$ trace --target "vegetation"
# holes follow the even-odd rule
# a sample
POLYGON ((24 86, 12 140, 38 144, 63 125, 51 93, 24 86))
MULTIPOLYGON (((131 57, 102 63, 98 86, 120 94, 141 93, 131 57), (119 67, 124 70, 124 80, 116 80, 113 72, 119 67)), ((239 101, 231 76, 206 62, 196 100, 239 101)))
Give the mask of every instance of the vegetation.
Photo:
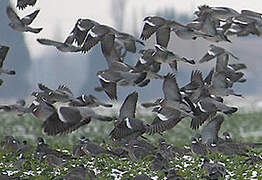
MULTIPOLYGON (((165 175, 164 171, 156 172, 151 170, 151 164, 150 157, 143 161, 135 162, 127 158, 122 158, 103 155, 95 158, 88 155, 74 160, 70 160, 60 167, 54 167, 50 166, 44 161, 40 161, 36 159, 30 154, 25 155, 25 162, 22 168, 17 168, 16 163, 19 158, 19 154, 5 152, 1 150, 0 157, 0 173, 26 178, 31 177, 34 179, 52 179, 55 177, 64 175, 71 169, 82 164, 86 167, 95 171, 98 179, 120 179, 141 174, 146 174, 152 178, 157 179, 163 179, 165 175)), ((104 146, 112 146, 108 135, 113 126, 113 123, 106 123, 94 121, 71 134, 62 136, 52 137, 45 136, 42 132, 41 127, 41 121, 28 114, 21 116, 17 116, 16 114, 0 113, 1 124, 0 129, 0 137, 2 141, 5 135, 12 135, 21 140, 25 139, 35 147, 37 137, 42 136, 48 144, 57 149, 68 153, 72 152, 72 146, 82 134, 90 139, 99 143, 105 140, 104 146)), ((260 112, 250 113, 237 113, 229 117, 227 117, 220 132, 221 134, 225 131, 230 132, 233 138, 238 141, 262 142, 262 138, 257 132, 261 132, 260 128, 262 113, 260 112)), ((243 163, 246 157, 230 157, 219 154, 210 154, 209 157, 212 161, 224 164, 227 170, 227 178, 238 179, 249 179, 251 178, 260 179, 262 172, 262 164, 257 164, 251 165, 243 163)), ((200 168, 204 157, 192 155, 193 156, 175 156, 169 165, 176 170, 178 174, 189 179, 200 179, 207 175, 207 169, 200 168)), ((163 134, 168 143, 182 147, 185 145, 190 147, 190 137, 197 132, 189 128, 190 121, 186 119, 181 122, 173 129, 163 134)), ((157 144, 157 140, 161 136, 156 134, 152 136, 145 135, 152 143, 157 144)), ((152 121, 152 116, 138 114, 138 118, 142 118, 150 122, 152 121)), ((262 150, 257 149, 250 151, 250 154, 260 154, 262 150)))

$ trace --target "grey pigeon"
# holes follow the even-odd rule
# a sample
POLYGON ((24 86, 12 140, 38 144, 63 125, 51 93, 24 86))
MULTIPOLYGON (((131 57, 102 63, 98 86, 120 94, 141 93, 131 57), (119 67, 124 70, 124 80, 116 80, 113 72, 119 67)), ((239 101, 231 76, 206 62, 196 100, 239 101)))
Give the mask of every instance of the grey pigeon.
POLYGON ((43 39, 44 38, 40 39, 37 39, 37 41, 41 44, 49 46, 52 46, 56 47, 59 51, 64 52, 80 52, 81 50, 81 48, 73 45, 65 41, 66 42, 60 42, 48 39, 43 39))
POLYGON ((110 132, 110 136, 113 141, 116 142, 120 142, 124 140, 130 140, 135 139, 145 133, 147 129, 148 125, 144 121, 135 118, 136 106, 137 105, 138 93, 136 92, 132 92, 134 93, 129 94, 126 98, 120 109, 119 116, 114 125, 114 129, 110 132))
POLYGON ((15 112, 19 114, 17 115, 22 115, 26 113, 31 113, 31 109, 30 108, 25 106, 25 100, 23 99, 19 100, 14 104, 8 105, 1 105, 0 107, 0 111, 1 109, 4 110, 6 112, 15 112))
POLYGON ((218 115, 216 116, 209 121, 202 129, 201 133, 202 139, 202 143, 207 144, 212 141, 213 142, 217 142, 218 140, 218 133, 220 129, 222 124, 224 121, 224 117, 222 115, 218 115))
POLYGON ((78 19, 73 29, 68 37, 67 36, 66 42, 70 43, 68 44, 74 44, 72 43, 76 42, 77 46, 82 46, 86 38, 88 33, 95 25, 99 25, 99 23, 93 20, 89 19, 80 19, 82 18, 78 19))
POLYGON ((160 45, 156 44, 155 47, 155 53, 152 54, 153 57, 152 60, 158 63, 168 63, 171 68, 173 71, 177 71, 177 61, 182 61, 186 63, 193 64, 195 64, 195 61, 191 59, 188 59, 184 57, 182 57, 168 50, 164 47, 160 45))
POLYGON ((208 179, 217 179, 225 177, 226 173, 227 175, 225 167, 220 164, 216 163, 210 163, 208 158, 206 157, 204 157, 204 159, 203 163, 201 167, 203 168, 207 168, 208 170, 208 179))
POLYGON ((41 28, 33 28, 29 26, 33 21, 36 17, 40 10, 37 10, 30 14, 26 16, 21 19, 19 17, 15 12, 9 5, 6 10, 8 17, 11 21, 11 23, 9 23, 9 26, 13 29, 19 32, 27 32, 38 33, 43 29, 41 28))
POLYGON ((82 150, 87 154, 91 154, 93 156, 98 156, 102 154, 117 155, 114 152, 110 151, 99 145, 91 141, 87 138, 85 138, 83 145, 83 146, 82 150))
MULTIPOLYGON (((43 121, 42 127, 44 131, 47 135, 51 135, 54 136, 58 134, 69 133, 77 129, 82 126, 87 124, 91 122, 91 117, 87 117, 83 118, 80 112, 81 111, 76 108, 64 107, 59 107, 59 111, 51 104, 48 103, 41 99, 37 99, 31 104, 30 108, 32 109, 32 114, 39 119, 43 121)), ((93 110, 89 111, 95 114, 93 110)))
POLYGON ((72 159, 72 156, 70 155, 68 155, 62 152, 55 149, 54 149, 47 144, 42 137, 38 137, 37 139, 37 143, 36 152, 37 153, 44 155, 48 155, 49 154, 54 156, 58 158, 67 159, 72 159))
POLYGON ((13 153, 17 152, 18 148, 19 150, 20 144, 19 140, 12 136, 5 136, 4 144, 3 149, 8 152, 15 152, 13 153))
POLYGON ((83 165, 78 166, 80 167, 76 167, 72 169, 65 175, 63 179, 66 180, 76 180, 74 179, 83 180, 89 179, 91 180, 95 180, 96 178, 94 171, 84 167, 83 165))
POLYGON ((207 62, 220 55, 227 54, 228 54, 234 58, 234 59, 238 60, 238 57, 237 57, 230 52, 226 50, 225 49, 218 46, 216 46, 212 44, 208 46, 210 47, 210 49, 199 61, 199 63, 207 62))
POLYGON ((140 161, 146 158, 146 157, 151 155, 152 153, 146 149, 140 146, 135 146, 137 145, 133 144, 133 140, 130 140, 129 143, 122 146, 123 149, 128 152, 128 156, 129 156, 131 160, 136 161, 140 161))
POLYGON ((7 54, 9 50, 9 47, 8 46, 0 45, 0 75, 3 74, 7 74, 12 75, 16 74, 14 70, 8 70, 3 68, 3 65, 6 58, 7 54))
POLYGON ((166 48, 167 48, 169 40, 170 40, 170 31, 179 32, 180 30, 180 34, 178 33, 178 36, 183 38, 186 36, 181 34, 183 33, 187 33, 193 30, 188 27, 177 22, 173 20, 169 20, 159 16, 148 16, 144 18, 144 25, 140 38, 143 40, 149 39, 155 32, 156 34, 156 40, 157 44, 158 44, 166 48))
POLYGON ((101 92, 99 91, 104 91, 111 100, 117 100, 117 84, 115 82, 111 82, 103 81, 105 80, 99 78, 99 81, 101 85, 101 87, 97 87, 96 86, 95 91, 101 92))
POLYGON ((37 0, 17 0, 17 5, 15 6, 19 9, 23 10, 28 6, 34 6, 37 0))
POLYGON ((167 171, 167 177, 166 175, 167 180, 184 180, 184 178, 176 173, 175 169, 171 169, 167 171))
POLYGON ((191 145, 191 150, 193 154, 200 155, 206 155, 208 154, 208 150, 206 146, 203 144, 201 143, 203 142, 194 136, 191 138, 192 147, 191 145))
POLYGON ((151 165, 151 169, 155 171, 156 171, 167 170, 165 171, 169 170, 170 167, 168 159, 164 158, 160 153, 157 153, 152 159, 151 165))
POLYGON ((77 142, 77 143, 72 146, 72 154, 75 156, 82 156, 86 155, 86 154, 83 149, 84 143, 86 138, 83 136, 81 136, 77 142))

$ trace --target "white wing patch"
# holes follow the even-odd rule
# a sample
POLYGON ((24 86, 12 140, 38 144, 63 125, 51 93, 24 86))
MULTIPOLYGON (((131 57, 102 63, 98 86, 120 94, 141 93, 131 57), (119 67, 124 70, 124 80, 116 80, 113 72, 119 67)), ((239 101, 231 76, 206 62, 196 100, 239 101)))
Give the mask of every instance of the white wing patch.
POLYGON ((154 23, 148 20, 144 21, 144 22, 149 25, 154 27, 155 26, 156 26, 154 23))
POLYGON ((99 75, 97 76, 105 82, 112 82, 108 80, 103 77, 104 76, 99 75))
POLYGON ((157 115, 161 120, 166 121, 168 120, 168 118, 162 114, 158 113, 160 114, 157 114, 157 115))
POLYGON ((132 129, 132 127, 130 123, 130 119, 128 118, 123 119, 126 121, 126 124, 129 129, 132 129))

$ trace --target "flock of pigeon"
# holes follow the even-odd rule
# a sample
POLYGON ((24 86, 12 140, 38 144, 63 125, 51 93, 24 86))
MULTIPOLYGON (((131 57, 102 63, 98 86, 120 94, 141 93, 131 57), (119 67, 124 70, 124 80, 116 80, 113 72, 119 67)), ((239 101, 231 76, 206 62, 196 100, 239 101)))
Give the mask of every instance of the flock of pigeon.
MULTIPOLYGON (((91 95, 85 95, 75 96, 68 87, 61 85, 56 89, 52 89, 42 84, 38 84, 39 90, 31 93, 36 98, 28 107, 24 100, 18 100, 16 104, 0 106, 0 110, 10 112, 14 111, 21 115, 25 113, 31 113, 37 118, 43 121, 42 126, 44 133, 51 136, 67 134, 72 132, 94 120, 98 120, 106 122, 114 121, 114 126, 109 135, 114 144, 118 144, 119 148, 112 150, 106 149, 82 136, 73 151, 73 155, 78 156, 89 154, 96 156, 104 153, 114 156, 128 156, 135 161, 157 152, 152 161, 152 168, 165 171, 177 178, 183 179, 170 168, 168 161, 176 154, 188 154, 207 155, 208 153, 219 152, 226 155, 233 155, 246 156, 250 148, 262 147, 260 143, 240 143, 232 141, 228 132, 223 133, 224 138, 218 137, 218 133, 225 116, 221 114, 217 115, 218 112, 228 115, 235 113, 239 108, 226 105, 223 101, 223 97, 231 95, 243 97, 232 89, 234 83, 242 83, 246 81, 244 74, 241 70, 247 67, 242 63, 229 63, 230 59, 239 60, 239 58, 224 48, 211 44, 208 51, 197 63, 204 63, 215 59, 216 63, 205 78, 200 70, 192 70, 190 82, 180 88, 175 77, 178 70, 177 63, 186 63, 193 66, 197 61, 168 50, 168 45, 171 33, 175 33, 180 38, 186 40, 194 40, 202 38, 212 42, 218 42, 223 41, 231 43, 230 36, 262 35, 262 14, 248 10, 244 10, 240 13, 231 8, 225 7, 211 7, 204 5, 199 7, 195 13, 196 19, 185 25, 175 21, 156 16, 149 16, 144 19, 144 24, 140 39, 90 19, 79 19, 71 32, 64 42, 41 38, 36 41, 44 45, 56 47, 61 52, 76 52, 85 53, 100 43, 102 52, 108 65, 108 69, 98 71, 97 76, 100 82, 101 87, 95 87, 95 91, 104 91, 111 100, 117 100, 117 86, 135 86, 139 88, 146 87, 152 79, 159 79, 162 83, 163 97, 152 101, 140 104, 146 108, 151 108, 156 115, 151 124, 135 117, 138 95, 136 91, 129 94, 122 104, 118 117, 104 116, 95 111, 95 107, 101 106, 108 109, 114 105, 106 103, 91 95), (160 134, 175 127, 184 118, 191 119, 191 129, 197 129, 205 123, 200 134, 193 135, 191 149, 180 148, 166 143, 164 139, 160 139, 157 147, 142 139, 144 134, 152 135, 156 133, 160 134), (137 62, 134 66, 125 63, 126 53, 136 53, 138 44, 144 46, 143 40, 149 39, 155 33, 156 41, 154 48, 140 50, 137 62), (162 63, 168 63, 171 72, 165 75, 159 74, 162 63)), ((43 28, 33 28, 29 26, 39 13, 39 9, 21 19, 10 6, 5 10, 11 22, 9 26, 16 31, 25 32, 39 33, 43 28)), ((56 167, 63 163, 63 159, 70 158, 55 150, 51 150, 42 138, 38 138, 38 146, 44 146, 44 148, 37 147, 37 152, 41 154, 56 167)), ((226 172, 223 166, 211 163, 205 157, 203 166, 208 168, 208 179, 215 179, 225 176, 226 172)), ((4 149, 22 153, 27 144, 25 140, 21 145, 14 137, 6 136, 4 149)), ((11 71, 3 68, 3 63, 10 48, 1 44, 0 53, 0 74, 7 74, 14 75, 15 71, 11 71)), ((35 4, 37 0, 18 0, 17 7, 22 9, 35 4)), ((246 162, 253 163, 262 159, 251 157, 246 162)))

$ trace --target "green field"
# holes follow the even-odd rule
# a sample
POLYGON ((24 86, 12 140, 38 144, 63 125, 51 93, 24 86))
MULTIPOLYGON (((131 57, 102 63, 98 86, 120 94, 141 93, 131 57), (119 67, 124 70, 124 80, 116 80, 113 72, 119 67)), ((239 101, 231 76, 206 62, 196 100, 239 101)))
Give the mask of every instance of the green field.
MULTIPOLYGON (((95 158, 88 156, 75 160, 68 161, 65 165, 59 168, 54 168, 49 166, 44 162, 39 162, 38 160, 32 159, 30 154, 26 154, 26 162, 22 169, 18 169, 13 165, 17 160, 19 155, 5 152, 1 152, 0 157, 0 172, 12 174, 28 179, 29 176, 34 179, 52 179, 57 176, 64 174, 73 167, 82 164, 87 167, 95 170, 98 179, 122 179, 126 177, 132 177, 139 174, 146 174, 155 179, 163 179, 165 175, 164 172, 155 172, 150 169, 151 163, 148 159, 140 162, 134 162, 128 158, 124 158, 112 157, 105 155, 95 158)), ((21 140, 25 139, 35 147, 37 137, 41 136, 53 147, 62 150, 68 150, 70 153, 73 144, 82 134, 90 139, 101 144, 103 140, 107 143, 104 145, 110 145, 109 133, 113 127, 113 123, 108 123, 93 121, 88 125, 81 128, 69 135, 50 137, 43 134, 41 128, 41 121, 35 118, 30 113, 23 116, 18 116, 14 114, 0 112, 0 118, 1 122, 0 131, 0 138, 2 141, 5 135, 12 135, 21 140)), ((231 116, 225 116, 226 119, 221 128, 220 135, 225 131, 230 132, 233 138, 238 141, 262 142, 262 112, 257 112, 243 113, 239 112, 231 116)), ((246 157, 229 157, 219 154, 211 154, 209 158, 216 162, 224 163, 227 170, 227 179, 249 179, 252 177, 256 179, 262 179, 262 165, 258 164, 252 165, 242 164, 246 157)), ((199 179, 207 174, 207 170, 200 168, 203 157, 194 156, 183 156, 185 157, 176 156, 174 160, 170 161, 171 167, 175 169, 178 174, 188 179, 199 179)), ((170 131, 164 133, 162 137, 166 138, 168 143, 183 147, 185 145, 190 145, 190 138, 197 132, 190 129, 190 119, 185 119, 170 131)), ((149 123, 153 120, 153 116, 143 115, 139 112, 145 111, 138 108, 137 118, 145 119, 149 123)), ((160 135, 157 134, 152 136, 145 135, 152 143, 156 144, 160 135)), ((261 149, 256 149, 249 154, 260 154, 261 149)))

